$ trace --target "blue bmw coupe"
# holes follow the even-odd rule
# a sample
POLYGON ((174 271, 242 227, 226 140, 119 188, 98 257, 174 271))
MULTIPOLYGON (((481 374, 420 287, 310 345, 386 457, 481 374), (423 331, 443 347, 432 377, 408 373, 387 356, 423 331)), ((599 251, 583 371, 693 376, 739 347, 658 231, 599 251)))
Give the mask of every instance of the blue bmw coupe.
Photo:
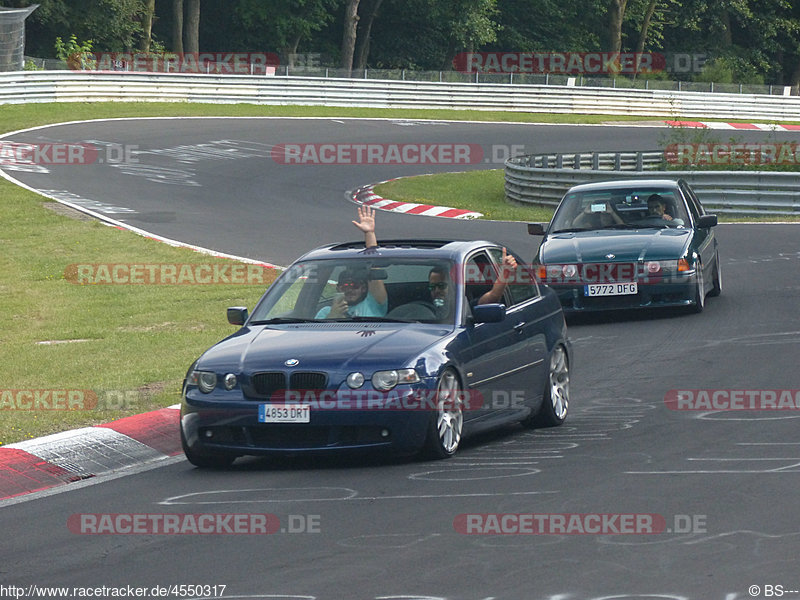
POLYGON ((271 285, 250 314, 244 307, 228 308, 228 322, 241 328, 206 351, 189 367, 183 387, 180 432, 186 458, 198 467, 225 467, 243 455, 324 453, 361 449, 442 458, 453 456, 465 436, 515 421, 530 426, 559 426, 568 415, 571 354, 564 317, 556 293, 537 283, 529 265, 505 261, 506 249, 486 241, 391 240, 367 249, 363 242, 331 245, 313 250, 296 261, 271 285))

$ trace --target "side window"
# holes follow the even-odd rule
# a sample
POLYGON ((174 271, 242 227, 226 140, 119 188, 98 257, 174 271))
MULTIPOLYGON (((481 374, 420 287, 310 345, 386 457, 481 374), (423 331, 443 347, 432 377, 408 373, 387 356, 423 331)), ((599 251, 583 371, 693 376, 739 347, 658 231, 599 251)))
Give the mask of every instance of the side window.
POLYGON ((704 211, 697 198, 684 182, 681 181, 680 188, 687 201, 693 220, 697 220, 700 215, 704 214, 704 211))
MULTIPOLYGON (((534 275, 532 265, 525 264, 518 256, 514 255, 518 265, 515 271, 511 276, 510 281, 506 289, 506 294, 510 301, 510 305, 518 304, 539 296, 539 292, 534 275)), ((490 249, 489 252, 498 267, 502 264, 502 251, 499 249, 490 249)))
POLYGON ((496 277, 495 271, 491 261, 487 255, 483 252, 478 252, 467 259, 464 268, 464 277, 465 295, 470 306, 476 305, 482 295, 491 290, 496 277))

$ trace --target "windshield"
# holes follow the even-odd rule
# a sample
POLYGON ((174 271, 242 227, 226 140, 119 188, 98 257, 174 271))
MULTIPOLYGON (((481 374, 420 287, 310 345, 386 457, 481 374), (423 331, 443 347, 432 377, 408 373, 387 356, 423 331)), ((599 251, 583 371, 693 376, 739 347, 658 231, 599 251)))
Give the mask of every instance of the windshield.
POLYGON ((676 188, 641 187, 597 190, 567 194, 560 204, 554 216, 549 233, 603 229, 617 229, 652 227, 681 227, 689 222, 684 202, 676 188))
POLYGON ((309 261, 295 264, 274 283, 254 310, 250 323, 335 322, 357 322, 370 321, 450 323, 454 320, 455 291, 450 274, 454 272, 452 262, 439 260, 391 259, 365 257, 360 259, 309 261))

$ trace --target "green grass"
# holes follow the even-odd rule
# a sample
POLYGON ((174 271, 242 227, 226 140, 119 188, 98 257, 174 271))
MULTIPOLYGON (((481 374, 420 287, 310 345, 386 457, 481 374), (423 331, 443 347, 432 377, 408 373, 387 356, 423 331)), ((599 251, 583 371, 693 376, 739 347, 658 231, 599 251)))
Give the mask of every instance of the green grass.
POLYGON ((38 196, 0 180, 2 222, 13 225, 0 228, 0 361, 5 371, 0 392, 0 445, 70 428, 105 422, 178 402, 181 382, 187 367, 207 347, 235 330, 226 322, 225 307, 233 305, 253 306, 266 285, 114 284, 77 284, 73 264, 233 264, 184 249, 179 249, 89 220, 85 221, 65 217, 45 208, 38 196), (7 390, 88 390, 100 398, 100 406, 93 410, 20 410, 7 390))
MULTIPOLYGON (((0 246, 0 362, 5 370, 0 390, 0 446, 72 428, 101 423, 179 402, 181 380, 189 364, 205 349, 235 329, 226 322, 224 308, 233 305, 253 306, 265 285, 77 285, 68 279, 70 264, 124 263, 171 264, 230 262, 210 258, 86 220, 71 219, 46 208, 57 204, 0 179, 0 246), (101 406, 93 410, 20 410, 8 406, 11 390, 90 390, 100 398, 101 406)), ((171 103, 58 103, 50 104, 4 105, 0 111, 0 133, 53 123, 100 118, 172 116, 293 116, 354 117, 569 123, 600 123, 610 121, 642 121, 642 117, 622 117, 435 110, 406 110, 171 103)), ((502 196, 502 170, 407 179, 380 187, 387 197, 475 209, 494 220, 548 221, 550 210, 509 205, 502 196)))
MULTIPOLYGON (((416 109, 385 109, 350 107, 270 106, 243 104, 220 105, 206 104, 146 102, 60 103, 13 105, 3 105, 0 115, 0 131, 6 132, 44 124, 78 120, 123 117, 190 116, 271 116, 380 118, 427 119, 478 121, 563 123, 594 123, 632 121, 644 121, 645 117, 612 116, 604 115, 583 115, 489 111, 426 110, 416 109)), ((664 120, 653 116, 652 120, 664 120)))
POLYGON ((504 171, 500 170, 476 171, 461 173, 450 173, 403 178, 376 186, 375 193, 380 196, 398 201, 438 205, 473 210, 483 214, 483 219, 496 220, 542 222, 549 221, 553 213, 552 209, 539 207, 514 205, 504 199, 504 171))

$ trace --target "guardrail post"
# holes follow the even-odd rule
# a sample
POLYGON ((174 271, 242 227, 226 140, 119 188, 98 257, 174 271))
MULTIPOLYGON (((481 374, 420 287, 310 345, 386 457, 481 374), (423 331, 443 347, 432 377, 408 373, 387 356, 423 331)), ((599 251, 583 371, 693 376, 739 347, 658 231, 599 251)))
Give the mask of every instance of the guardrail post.
POLYGON ((616 171, 620 171, 621 169, 621 154, 620 152, 616 152, 614 158, 614 167, 616 171))
POLYGON ((581 154, 577 152, 574 156, 573 168, 578 170, 581 169, 581 154))
POLYGON ((643 152, 639 151, 636 156, 636 170, 639 171, 643 171, 643 152))
POLYGON ((593 152, 592 155, 592 170, 599 170, 600 157, 598 152, 593 152))
POLYGON ((563 154, 559 153, 556 156, 556 168, 560 169, 563 168, 563 154))

